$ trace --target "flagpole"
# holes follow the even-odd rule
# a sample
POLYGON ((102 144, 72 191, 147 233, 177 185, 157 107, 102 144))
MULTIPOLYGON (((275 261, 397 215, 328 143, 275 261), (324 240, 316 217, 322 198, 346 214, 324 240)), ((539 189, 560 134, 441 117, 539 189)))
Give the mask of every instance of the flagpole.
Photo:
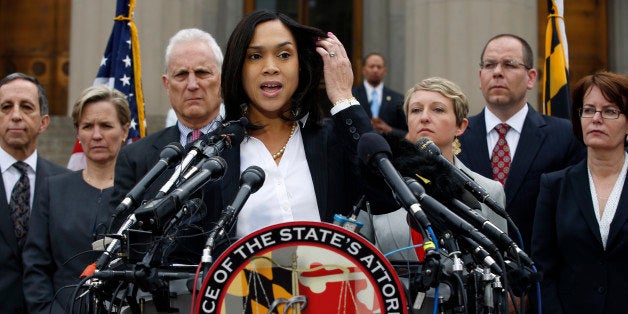
POLYGON ((144 99, 141 84, 141 56, 140 51, 138 31, 133 18, 136 0, 130 0, 129 7, 129 15, 125 17, 121 15, 114 18, 115 21, 122 21, 120 20, 128 21, 131 35, 132 57, 133 68, 135 80, 134 79, 135 89, 135 94, 138 116, 138 124, 140 128, 140 137, 144 137, 146 134, 145 126, 144 99))

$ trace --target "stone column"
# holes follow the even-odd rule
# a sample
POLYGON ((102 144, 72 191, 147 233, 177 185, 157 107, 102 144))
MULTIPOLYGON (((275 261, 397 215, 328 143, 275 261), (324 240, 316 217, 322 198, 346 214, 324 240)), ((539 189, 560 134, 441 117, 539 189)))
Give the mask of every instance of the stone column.
MULTIPOLYGON (((505 0, 501 1, 477 0, 454 1, 408 0, 405 4, 405 43, 404 83, 407 88, 426 77, 440 76, 453 81, 461 87, 470 100, 470 115, 478 113, 484 106, 484 101, 479 88, 479 65, 481 51, 487 40, 500 33, 513 33, 527 40, 532 47, 533 51, 537 52, 537 6, 536 1, 505 0)), ((537 106, 537 88, 528 92, 528 97, 533 106, 537 106)))
POLYGON ((626 18, 628 15, 628 2, 624 0, 609 0, 608 4, 609 28, 609 70, 626 75, 628 75, 628 47, 628 21, 626 18))

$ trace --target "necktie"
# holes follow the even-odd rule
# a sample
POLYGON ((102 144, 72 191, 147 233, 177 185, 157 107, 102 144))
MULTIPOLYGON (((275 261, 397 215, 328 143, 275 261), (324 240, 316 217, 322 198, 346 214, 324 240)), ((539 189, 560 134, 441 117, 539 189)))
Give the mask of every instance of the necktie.
POLYGON ((510 169, 511 158, 510 155, 510 150, 508 144, 506 140, 506 135, 510 127, 510 126, 504 123, 496 125, 495 129, 499 134, 499 138, 493 150, 493 153, 491 159, 493 171, 493 178, 503 184, 504 186, 510 169))
POLYGON ((20 248, 23 247, 28 230, 28 223, 30 211, 30 184, 27 172, 28 165, 22 161, 18 161, 12 165, 22 174, 14 187, 11 194, 9 205, 11 212, 11 217, 13 221, 15 234, 20 248))
POLYGON ((188 134, 188 143, 191 143, 195 141, 203 135, 202 131, 198 130, 194 130, 188 134))
POLYGON ((378 95, 377 90, 373 89, 371 95, 371 100, 370 104, 372 116, 374 117, 378 116, 380 109, 380 100, 378 95))

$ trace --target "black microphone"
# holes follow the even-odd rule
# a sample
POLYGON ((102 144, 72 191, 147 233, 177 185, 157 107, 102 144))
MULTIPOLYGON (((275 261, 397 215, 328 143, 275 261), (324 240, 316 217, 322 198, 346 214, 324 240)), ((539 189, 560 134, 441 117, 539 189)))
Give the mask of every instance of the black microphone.
MULTIPOLYGON (((167 194, 170 190, 180 178, 181 173, 185 173, 193 162, 197 161, 202 157, 209 157, 217 155, 223 150, 230 147, 234 144, 239 144, 243 139, 245 133, 244 128, 248 123, 248 119, 243 117, 238 120, 234 120, 226 122, 220 127, 212 132, 202 136, 187 147, 187 154, 179 166, 166 183, 162 187, 156 195, 156 198, 160 198, 167 194), (215 149, 216 153, 209 155, 205 153, 206 148, 210 145, 214 144, 220 139, 228 142, 228 144, 222 143, 221 149, 215 149)), ((187 179, 193 174, 202 166, 202 162, 197 163, 192 172, 188 171, 187 176, 183 180, 187 179)))
POLYGON ((182 172, 187 169, 190 164, 199 157, 208 144, 212 143, 216 138, 223 134, 226 134, 233 131, 232 129, 227 129, 230 127, 239 127, 244 128, 244 126, 248 124, 248 120, 246 117, 242 117, 237 120, 233 120, 223 123, 217 128, 213 131, 203 135, 193 142, 186 145, 185 149, 188 153, 187 154, 181 163, 181 168, 182 172))
POLYGON ((429 227, 430 223, 427 217, 423 211, 417 199, 413 194, 405 183, 398 171, 394 167, 390 161, 392 153, 389 145, 383 137, 376 133, 364 133, 360 139, 357 147, 358 155, 364 164, 376 167, 380 172, 391 189, 394 193, 399 203, 407 210, 412 213, 413 217, 418 221, 423 228, 429 227))
POLYGON ((521 250, 513 240, 509 237, 507 233, 500 229, 491 222, 459 200, 453 198, 450 203, 455 212, 463 217, 467 221, 480 230, 504 251, 509 251, 515 254, 529 266, 533 266, 534 263, 523 250, 521 250))
POLYGON ((494 273, 501 275, 503 274, 503 270, 483 247, 476 242, 471 239, 467 237, 459 237, 458 239, 461 245, 463 246, 470 252, 474 255, 483 263, 491 269, 492 269, 494 273))
POLYGON ((220 179, 226 171, 227 165, 225 160, 219 156, 212 156, 204 164, 198 173, 187 180, 177 188, 163 198, 154 199, 144 204, 135 210, 134 214, 138 222, 138 225, 143 229, 159 230, 161 227, 161 221, 165 218, 170 216, 180 207, 181 203, 189 198, 188 197, 210 181, 220 179))
POLYGON ((206 213, 206 206, 202 199, 198 198, 194 198, 188 200, 184 202, 180 209, 168 223, 168 224, 164 229, 164 234, 168 232, 165 232, 185 219, 199 213, 199 216, 204 217, 206 213))
POLYGON ((478 200, 486 205, 502 217, 506 218, 509 216, 504 209, 496 201, 492 199, 487 191, 483 187, 476 183, 473 179, 442 156, 441 152, 437 145, 433 141, 425 137, 418 140, 416 144, 419 153, 425 157, 430 158, 444 167, 448 168, 456 181, 462 183, 465 189, 474 195, 478 200))
POLYGON ((261 187, 265 180, 265 173, 262 168, 254 165, 244 170, 240 178, 240 187, 233 201, 223 212, 220 218, 206 242, 205 248, 202 255, 201 262, 207 265, 212 262, 211 253, 211 249, 214 248, 216 241, 221 239, 225 234, 227 230, 231 229, 239 213, 251 194, 257 192, 261 187))
POLYGON ((221 129, 214 132, 216 134, 206 134, 198 140, 205 143, 205 144, 201 152, 200 161, 194 165, 190 165, 189 170, 182 167, 184 175, 181 179, 186 180, 192 175, 198 171, 198 170, 209 157, 220 155, 225 149, 229 149, 234 145, 239 145, 245 137, 245 125, 248 124, 248 118, 243 117, 238 120, 231 121, 224 124, 221 129))
POLYGON ((166 197, 151 200, 136 209, 134 213, 129 216, 116 233, 117 237, 113 239, 106 249, 96 262, 88 266, 84 272, 91 273, 101 270, 107 266, 114 255, 121 247, 121 240, 124 232, 134 226, 139 221, 144 228, 148 228, 157 229, 160 225, 162 218, 170 214, 180 207, 179 204, 184 201, 194 192, 199 188, 212 179, 218 179, 222 177, 226 170, 226 163, 223 158, 216 156, 211 158, 211 161, 206 163, 198 174, 166 197))
POLYGON ((180 143, 176 142, 172 142, 163 148, 160 153, 160 158, 156 164, 152 168, 131 190, 117 207, 114 211, 114 217, 123 212, 132 208, 139 203, 140 197, 146 190, 159 176, 166 169, 170 166, 175 165, 180 161, 184 153, 184 149, 180 143))
POLYGON ((426 210, 426 212, 429 216, 444 222, 452 231, 457 232, 474 240, 487 249, 492 252, 499 254, 498 250, 494 243, 465 220, 461 218, 435 199, 425 193, 425 190, 421 184, 412 178, 405 178, 405 183, 426 210))

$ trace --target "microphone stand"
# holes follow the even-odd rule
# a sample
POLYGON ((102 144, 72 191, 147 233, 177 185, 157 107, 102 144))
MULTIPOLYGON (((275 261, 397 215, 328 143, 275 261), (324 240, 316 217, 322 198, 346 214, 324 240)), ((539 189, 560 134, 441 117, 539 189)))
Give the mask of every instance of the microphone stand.
MULTIPOLYGON (((141 261, 132 266, 131 269, 123 270, 107 270, 99 271, 94 274, 94 278, 101 280, 115 280, 132 283, 137 287, 143 290, 151 293, 157 311, 161 312, 172 313, 180 311, 170 306, 170 300, 169 281, 176 279, 193 279, 194 273, 187 273, 166 271, 159 268, 160 264, 157 257, 161 254, 164 241, 167 237, 163 237, 161 241, 156 241, 145 254, 141 261)), ((166 235, 168 230, 176 230, 175 226, 182 222, 179 214, 167 223, 168 228, 162 233, 166 235)), ((132 247, 134 243, 128 243, 128 247, 132 247)), ((181 209, 181 211, 187 211, 186 207, 181 209)), ((189 214, 185 212, 182 214, 189 214)))

